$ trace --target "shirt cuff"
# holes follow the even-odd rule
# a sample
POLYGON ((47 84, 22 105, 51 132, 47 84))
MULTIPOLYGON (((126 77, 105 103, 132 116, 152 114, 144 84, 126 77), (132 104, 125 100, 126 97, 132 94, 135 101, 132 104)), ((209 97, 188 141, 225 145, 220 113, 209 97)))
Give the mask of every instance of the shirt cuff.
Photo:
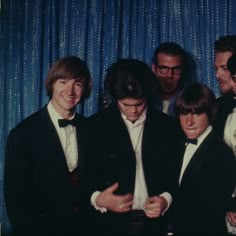
POLYGON ((167 192, 164 192, 158 196, 165 198, 165 200, 166 200, 168 205, 167 206, 166 208, 162 213, 163 216, 165 213, 169 208, 172 203, 172 198, 171 194, 167 192))
POLYGON ((97 197, 101 192, 99 191, 97 191, 93 193, 90 199, 91 205, 94 206, 95 209, 101 211, 99 212, 103 213, 107 212, 107 209, 105 207, 101 207, 97 206, 96 201, 95 201, 97 197))

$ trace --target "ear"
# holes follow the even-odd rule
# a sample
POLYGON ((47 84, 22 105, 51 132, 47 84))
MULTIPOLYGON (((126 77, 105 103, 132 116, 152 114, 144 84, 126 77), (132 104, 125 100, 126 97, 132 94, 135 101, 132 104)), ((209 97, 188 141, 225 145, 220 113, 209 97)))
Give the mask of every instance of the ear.
POLYGON ((155 75, 156 73, 156 65, 154 64, 152 64, 152 70, 155 75))

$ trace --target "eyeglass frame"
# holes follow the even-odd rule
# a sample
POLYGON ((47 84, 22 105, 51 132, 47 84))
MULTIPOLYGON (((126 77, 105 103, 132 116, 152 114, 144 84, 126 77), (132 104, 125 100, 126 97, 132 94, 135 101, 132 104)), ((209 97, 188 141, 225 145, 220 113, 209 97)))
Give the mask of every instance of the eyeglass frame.
POLYGON ((156 67, 159 71, 160 73, 164 75, 167 74, 168 74, 169 70, 171 70, 174 75, 181 75, 183 68, 182 66, 169 67, 164 65, 156 65, 156 67), (168 71, 164 72, 162 71, 162 69, 166 69, 168 71), (180 70, 179 73, 176 73, 176 69, 180 70))

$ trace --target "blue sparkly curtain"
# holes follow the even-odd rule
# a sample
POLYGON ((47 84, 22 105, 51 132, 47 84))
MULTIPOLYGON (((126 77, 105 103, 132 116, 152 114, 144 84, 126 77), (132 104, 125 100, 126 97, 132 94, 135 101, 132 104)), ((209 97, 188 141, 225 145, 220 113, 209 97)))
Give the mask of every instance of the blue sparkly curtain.
POLYGON ((90 98, 78 108, 78 112, 88 116, 99 110, 103 86, 104 75, 108 66, 119 58, 135 58, 140 59, 150 64, 153 51, 163 41, 176 41, 192 55, 196 66, 194 76, 197 81, 207 84, 218 96, 218 85, 215 79, 213 61, 214 56, 213 43, 220 35, 235 34, 236 30, 235 14, 236 10, 236 1, 232 0, 106 0, 0 0, 0 109, 0 219, 4 233, 9 234, 10 226, 5 209, 3 193, 4 150, 7 135, 12 128, 23 119, 40 108, 48 102, 44 87, 45 78, 49 68, 55 60, 63 56, 70 55, 79 56, 87 62, 93 78, 93 90, 90 98))

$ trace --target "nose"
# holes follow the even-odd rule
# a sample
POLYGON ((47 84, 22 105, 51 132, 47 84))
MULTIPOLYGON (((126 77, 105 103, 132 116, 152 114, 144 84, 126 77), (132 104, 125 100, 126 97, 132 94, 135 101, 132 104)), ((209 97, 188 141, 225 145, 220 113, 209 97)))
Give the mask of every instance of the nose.
POLYGON ((74 92, 74 83, 68 83, 67 86, 67 91, 69 94, 73 94, 74 92))
POLYGON ((136 113, 137 111, 137 107, 136 106, 132 106, 131 105, 130 110, 132 113, 136 113))
POLYGON ((215 72, 216 74, 216 78, 219 79, 221 75, 220 69, 218 68, 216 68, 215 72))
POLYGON ((190 113, 189 112, 186 116, 186 121, 187 125, 192 125, 193 123, 193 115, 190 113))
POLYGON ((174 72, 173 74, 173 69, 170 68, 167 74, 168 79, 169 78, 173 78, 174 72))

